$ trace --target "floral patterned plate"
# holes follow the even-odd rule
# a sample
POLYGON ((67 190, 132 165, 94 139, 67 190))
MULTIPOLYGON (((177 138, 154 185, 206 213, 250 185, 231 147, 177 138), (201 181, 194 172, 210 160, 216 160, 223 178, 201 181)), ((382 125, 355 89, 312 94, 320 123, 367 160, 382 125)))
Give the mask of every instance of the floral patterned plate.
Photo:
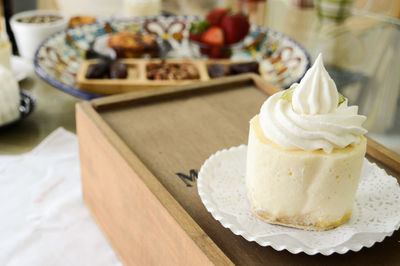
MULTIPOLYGON (((41 44, 36 52, 34 61, 35 70, 39 76, 52 85, 70 94, 83 99, 90 99, 103 96, 77 89, 75 78, 81 63, 88 55, 87 51, 91 49, 98 38, 107 34, 123 31, 140 32, 152 34, 162 38, 167 38, 173 49, 168 54, 168 58, 194 58, 194 52, 190 47, 188 39, 188 31, 191 22, 199 18, 193 16, 158 16, 154 17, 141 17, 124 20, 116 20, 86 25, 69 29, 52 35, 41 44)), ((294 82, 299 81, 310 66, 310 59, 308 54, 302 46, 285 35, 256 25, 252 25, 249 34, 244 41, 243 49, 233 51, 231 58, 232 61, 255 60, 260 62, 262 71, 268 73, 269 81, 280 87, 286 88, 294 82)))

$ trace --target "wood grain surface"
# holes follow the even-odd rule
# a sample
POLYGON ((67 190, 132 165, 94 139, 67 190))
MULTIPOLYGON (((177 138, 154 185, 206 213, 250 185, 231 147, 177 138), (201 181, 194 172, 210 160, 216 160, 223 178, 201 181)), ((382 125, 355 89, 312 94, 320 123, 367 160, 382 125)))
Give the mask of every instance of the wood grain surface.
MULTIPOLYGON (((158 262, 164 260, 166 264, 185 263, 189 265, 200 265, 210 262, 220 265, 233 263, 239 265, 324 265, 351 264, 363 265, 374 264, 394 264, 400 262, 400 236, 399 232, 370 248, 365 248, 358 252, 349 252, 343 255, 336 254, 329 256, 318 255, 292 254, 286 251, 279 251, 250 242, 226 229, 207 212, 198 195, 195 174, 207 158, 218 150, 246 143, 250 118, 258 113, 261 105, 269 95, 278 90, 254 75, 244 75, 228 79, 214 80, 203 83, 113 96, 78 105, 77 118, 81 157, 84 197, 98 223, 124 262, 130 264, 158 262), (183 246, 186 253, 182 258, 179 252, 183 246), (156 258, 156 248, 161 255, 156 258)), ((386 158, 390 153, 378 152, 377 158, 386 158)), ((375 150, 381 151, 380 145, 376 143, 375 150)))
POLYGON ((96 221, 125 265, 163 265, 167 262, 171 265, 211 265, 212 262, 224 265, 231 265, 230 261, 207 236, 163 187, 159 183, 133 153, 129 151, 107 127, 94 111, 88 103, 77 105, 77 118, 82 179, 82 185, 84 200, 96 221), (162 199, 162 205, 158 199, 162 199))

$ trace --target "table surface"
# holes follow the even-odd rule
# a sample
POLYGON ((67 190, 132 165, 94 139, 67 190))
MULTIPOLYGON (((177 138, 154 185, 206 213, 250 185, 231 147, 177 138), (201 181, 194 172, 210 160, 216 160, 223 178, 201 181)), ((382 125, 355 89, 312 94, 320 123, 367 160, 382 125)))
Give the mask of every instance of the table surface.
MULTIPOLYGON (((400 53, 396 52, 399 46, 400 38, 399 21, 394 19, 382 18, 378 15, 359 15, 353 16, 340 26, 329 23, 320 23, 314 9, 299 9, 277 0, 269 0, 266 5, 264 25, 275 30, 285 33, 299 42, 310 52, 314 59, 319 51, 324 52, 325 60, 328 64, 328 71, 335 74, 333 78, 340 83, 341 92, 350 99, 351 103, 360 105, 360 113, 368 115, 366 126, 370 132, 370 136, 390 148, 400 153, 400 99, 399 95, 400 87, 400 77, 396 74, 400 68, 400 53), (331 43, 335 43, 338 49, 332 50, 331 43)), ((65 93, 53 87, 32 73, 31 77, 20 83, 20 87, 31 93, 37 99, 37 108, 31 115, 16 125, 0 132, 0 154, 19 154, 29 151, 51 132, 59 126, 75 133, 75 104, 81 100, 65 93)), ((210 6, 195 5, 190 11, 188 6, 178 9, 174 8, 178 1, 164 1, 163 9, 169 11, 176 10, 180 13, 204 14, 210 6)))
POLYGON ((31 77, 21 82, 20 87, 34 96, 36 100, 36 108, 32 114, 14 126, 0 132, 0 154, 19 154, 30 151, 38 144, 49 134, 58 127, 63 127, 70 131, 75 132, 75 104, 81 100, 56 89, 42 80, 34 74, 31 77))

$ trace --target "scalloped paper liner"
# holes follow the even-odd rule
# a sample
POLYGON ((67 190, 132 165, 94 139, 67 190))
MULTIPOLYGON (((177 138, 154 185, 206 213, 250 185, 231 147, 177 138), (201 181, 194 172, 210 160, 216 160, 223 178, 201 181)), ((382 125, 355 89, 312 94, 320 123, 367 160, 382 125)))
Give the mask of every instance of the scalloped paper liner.
MULTIPOLYGON (((353 235, 350 239, 339 245, 323 249, 310 248, 304 245, 299 244, 300 242, 291 236, 286 234, 281 236, 293 240, 293 245, 281 245, 267 238, 269 236, 261 237, 253 236, 244 229, 239 227, 229 216, 217 209, 215 205, 204 187, 208 184, 204 183, 210 179, 207 176, 212 168, 212 164, 215 160, 219 160, 228 153, 237 152, 245 152, 247 149, 247 145, 241 145, 236 147, 232 147, 228 149, 221 150, 210 156, 204 163, 199 171, 197 184, 200 197, 207 210, 211 213, 213 217, 221 223, 225 228, 229 228, 235 235, 239 235, 249 241, 253 241, 262 246, 270 246, 278 251, 287 250, 293 254, 297 254, 303 252, 309 255, 321 254, 326 255, 330 255, 334 253, 344 254, 350 250, 356 252, 360 250, 364 247, 370 247, 378 242, 382 242, 387 237, 391 236, 400 226, 400 216, 395 229, 389 232, 377 232, 377 234, 367 234, 371 238, 365 239, 362 233, 353 235)), ((372 163, 365 159, 364 163, 367 163, 379 170, 379 174, 385 175, 389 178, 394 178, 386 174, 384 170, 379 168, 376 164, 372 163)))

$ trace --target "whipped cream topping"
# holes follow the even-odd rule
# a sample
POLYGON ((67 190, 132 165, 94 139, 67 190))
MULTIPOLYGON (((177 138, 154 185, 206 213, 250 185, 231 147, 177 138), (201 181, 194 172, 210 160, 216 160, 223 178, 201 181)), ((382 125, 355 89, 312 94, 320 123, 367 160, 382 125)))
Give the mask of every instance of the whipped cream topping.
POLYGON ((293 93, 292 100, 292 106, 295 112, 301 114, 325 114, 331 112, 337 108, 339 100, 338 92, 335 84, 324 67, 321 54, 320 53, 313 65, 308 71, 297 86, 293 93))
POLYGON ((294 89, 292 95, 283 97, 284 91, 275 94, 268 98, 261 108, 260 115, 260 125, 266 137, 285 149, 292 150, 300 149, 309 151, 322 149, 329 154, 335 148, 343 148, 353 143, 358 143, 360 140, 360 136, 368 132, 362 127, 362 123, 366 120, 366 116, 358 115, 358 106, 348 106, 347 100, 339 104, 339 95, 335 84, 323 66, 322 57, 320 54, 313 65, 307 72, 299 84, 294 84, 294 89))

